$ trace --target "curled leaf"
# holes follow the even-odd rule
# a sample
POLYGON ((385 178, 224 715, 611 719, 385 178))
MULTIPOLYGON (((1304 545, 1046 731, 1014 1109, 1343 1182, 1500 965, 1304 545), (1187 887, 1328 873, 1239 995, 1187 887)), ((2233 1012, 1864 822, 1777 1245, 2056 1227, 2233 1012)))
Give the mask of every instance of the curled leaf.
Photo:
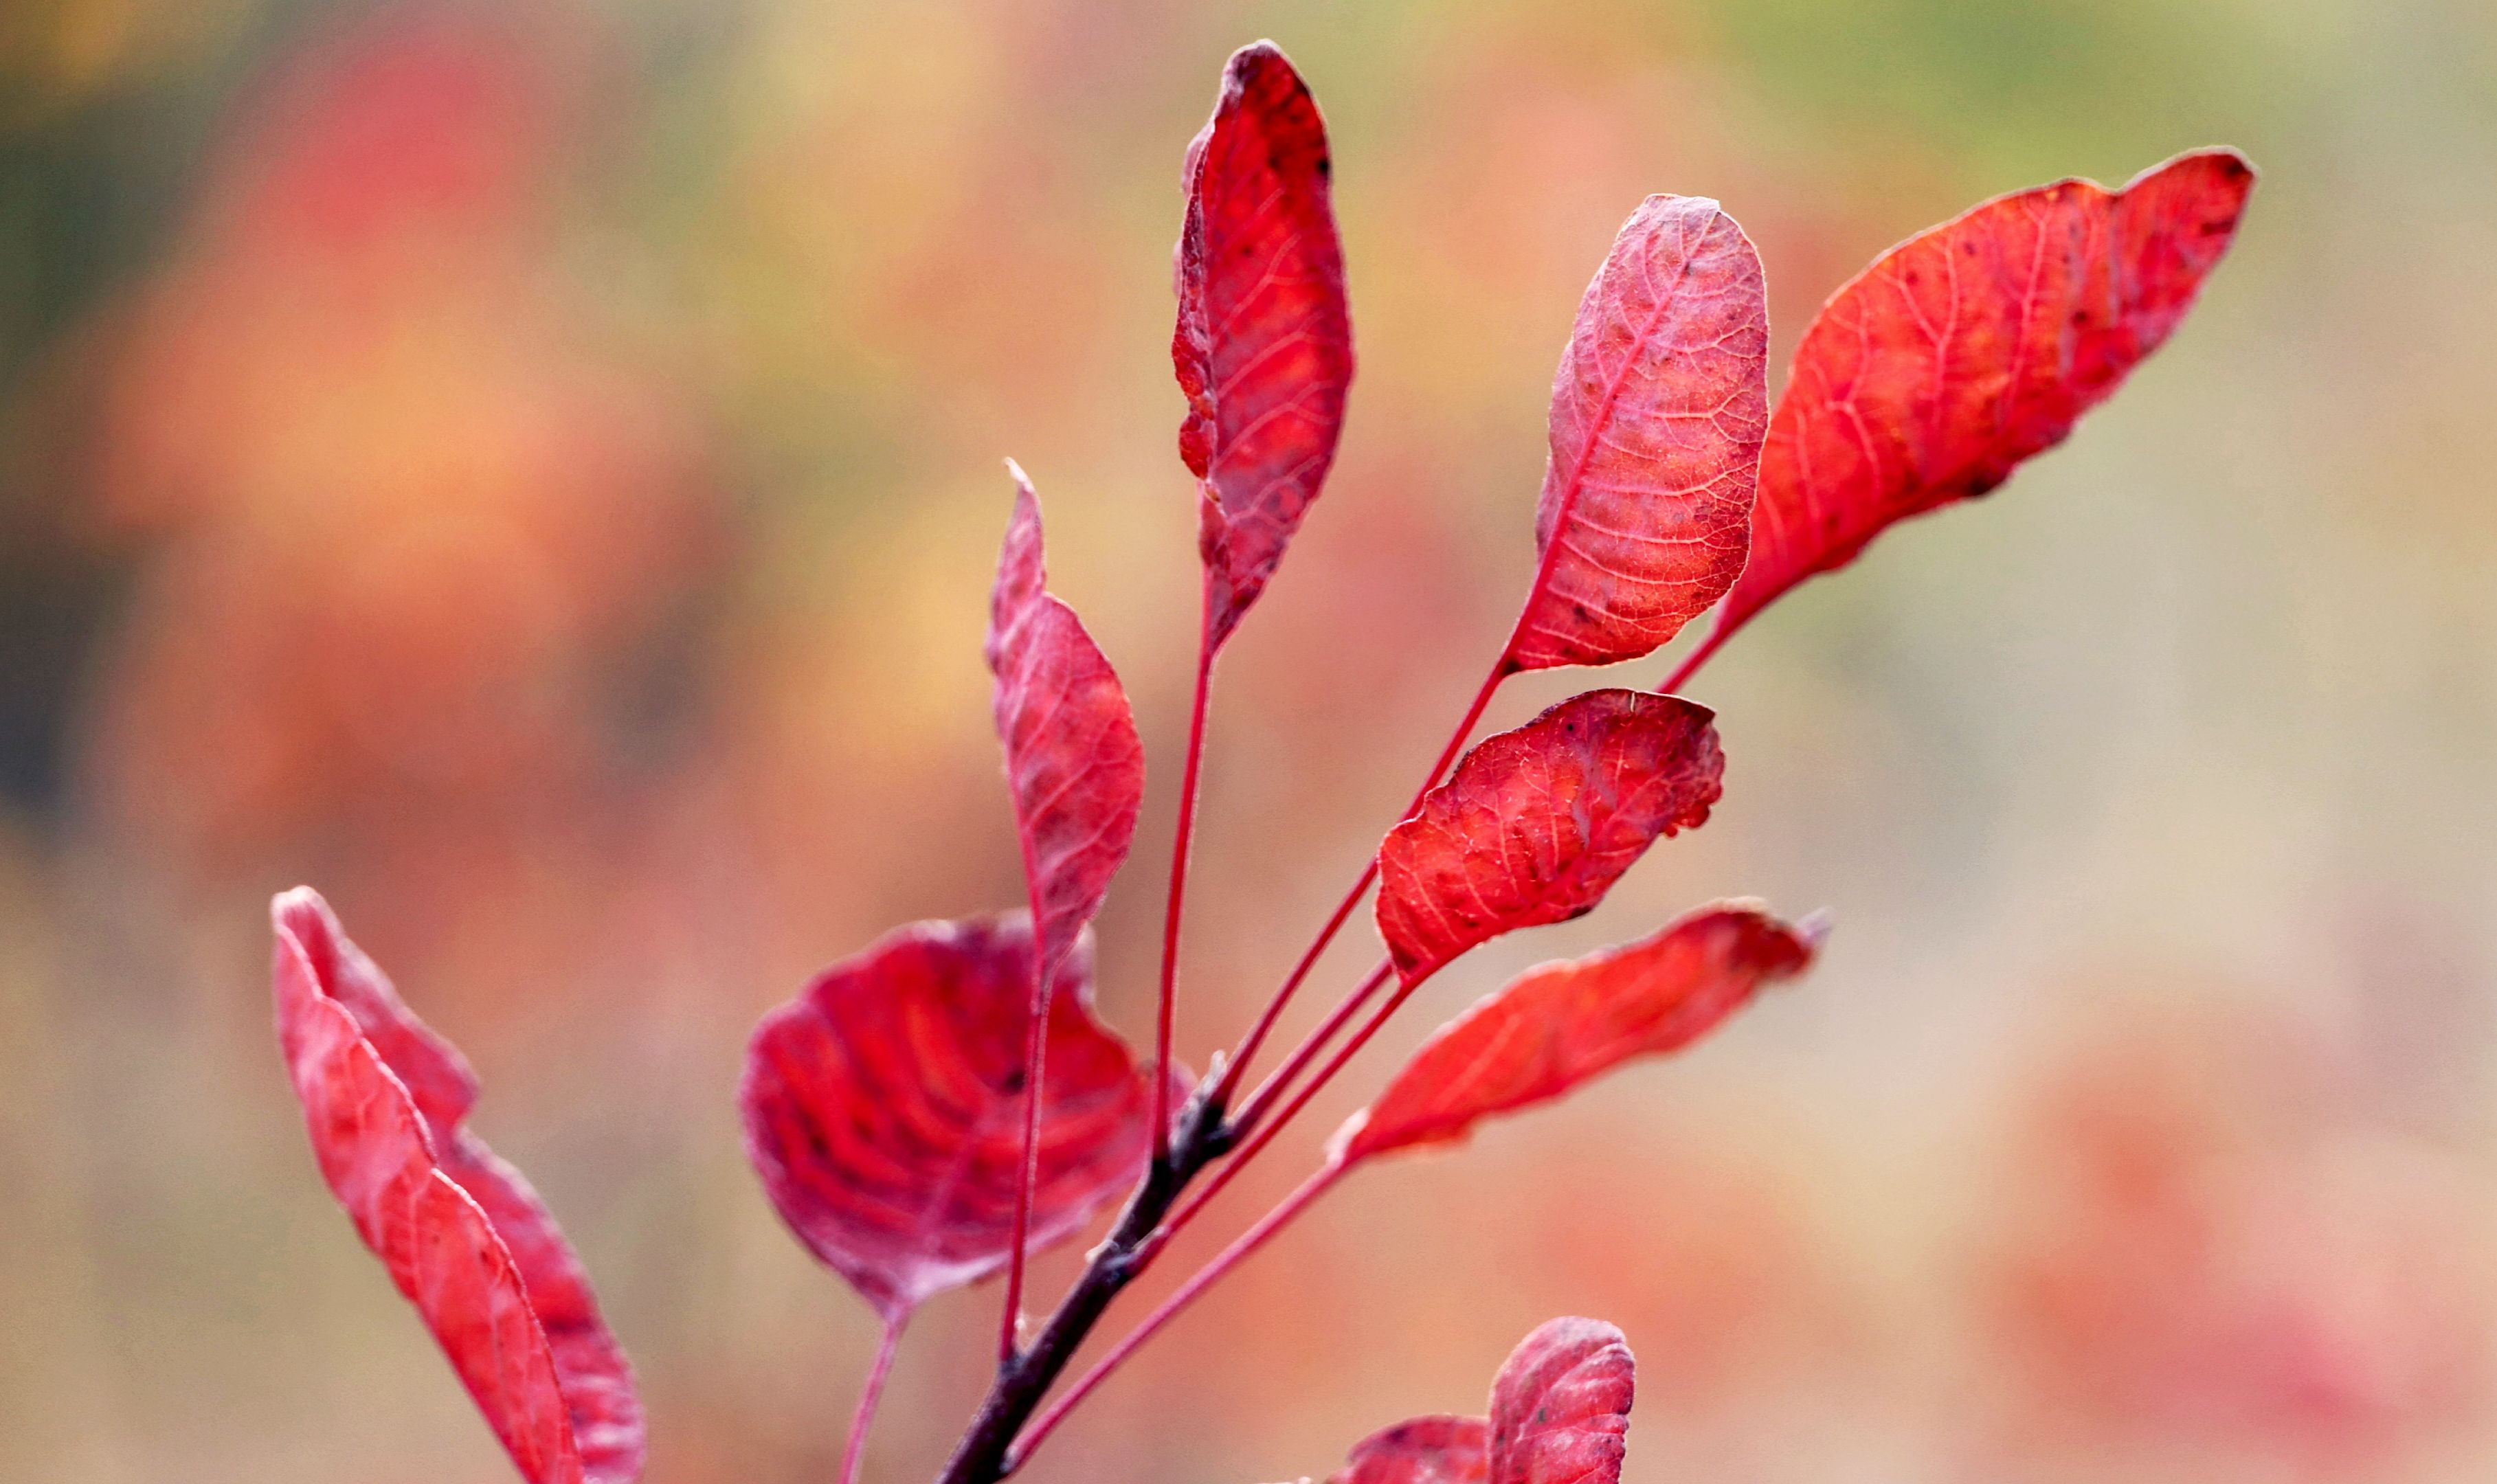
POLYGON ((1428 1039, 1367 1110, 1354 1116, 1338 1135, 1332 1158, 1343 1164, 1394 1150, 1465 1138, 1479 1119, 1554 1099, 1631 1058, 1678 1051, 1714 1027, 1764 986, 1804 972, 1816 951, 1816 936, 1782 923, 1752 902, 1726 902, 1697 909, 1642 941, 1534 967, 1464 1012, 1428 1039))
POLYGON ((1069 606, 1044 590, 1042 530, 1036 495, 1021 468, 1008 461, 1018 489, 995 588, 985 655, 996 678, 994 719, 1002 743, 1044 967, 1060 963, 1099 907, 1131 844, 1144 786, 1143 753, 1128 700, 1113 669, 1069 606))
MULTIPOLYGON (((1031 1020, 1032 935, 1027 916, 1018 914, 905 926, 819 976, 799 999, 768 1015, 752 1035, 740 1099, 749 1156, 779 1214, 804 1245, 851 1282, 888 1323, 898 1322, 932 1293, 981 1279, 1007 1265, 1023 1161, 1026 1040, 1031 1020)), ((1150 1146, 1151 1085, 1122 1042, 1092 1015, 1090 935, 1084 933, 1057 970, 1047 1032, 1049 1078, 1038 1126, 1038 1178, 1031 1206, 1031 1245, 1035 1249, 1073 1235, 1092 1213, 1139 1177, 1150 1146)))
POLYGON ((1709 710, 1680 698, 1621 689, 1586 692, 1550 709, 1521 728, 1489 738, 1461 760, 1449 781, 1430 791, 1415 814, 1389 832, 1378 852, 1377 924, 1402 981, 1409 986, 1480 942, 1518 928, 1565 921, 1586 913, 1658 837, 1702 824, 1720 794, 1723 763, 1709 710))
POLYGON ((1538 573, 1505 655, 1513 670, 1611 663, 1651 653, 1723 596, 1745 568, 1763 431, 1767 424, 1767 319, 1761 265, 1741 228, 1711 200, 1653 195, 1629 217, 1585 294, 1555 379, 1549 418, 1550 452, 1537 518, 1538 573))
POLYGON ((628 1364, 603 1321, 579 1261, 529 1184, 463 1126, 478 1090, 466 1061, 410 1012, 381 970, 348 939, 318 894, 300 887, 273 900, 273 991, 279 1038, 321 1171, 363 1239, 421 1315, 522 1475, 533 1484, 626 1484, 641 1473, 647 1431, 628 1364))
POLYGON ((2119 192, 2074 178, 1998 198, 1893 247, 1833 296, 1802 336, 1763 451, 1750 563, 1718 619, 1715 644, 1804 579, 1847 565, 1881 531, 1900 520, 1994 489, 2025 459, 2058 443, 2176 328, 2230 242, 2255 178, 2252 167, 2232 150, 2194 151, 2146 172, 2119 192))
POLYGON ((1634 1361, 1619 1329, 1602 1321, 1566 1317, 1550 1320, 1527 1337, 1502 1366, 1492 1389, 1489 1484, 1618 1484, 1633 1390, 1634 1361))
POLYGON ((1487 1484, 1489 1425, 1483 1417, 1430 1415, 1409 1420, 1366 1437, 1348 1452, 1346 1467, 1332 1475, 1327 1484, 1487 1484))
POLYGON ((1205 619, 1208 649, 1219 647, 1270 579, 1334 459, 1353 365, 1341 249, 1330 201, 1330 163, 1323 122, 1305 84, 1278 47, 1260 41, 1231 56, 1213 116, 1188 148, 1183 178, 1188 203, 1174 264, 1179 305, 1172 349, 1176 374, 1189 405, 1179 438, 1183 459, 1200 482, 1200 549, 1207 579, 1205 619))

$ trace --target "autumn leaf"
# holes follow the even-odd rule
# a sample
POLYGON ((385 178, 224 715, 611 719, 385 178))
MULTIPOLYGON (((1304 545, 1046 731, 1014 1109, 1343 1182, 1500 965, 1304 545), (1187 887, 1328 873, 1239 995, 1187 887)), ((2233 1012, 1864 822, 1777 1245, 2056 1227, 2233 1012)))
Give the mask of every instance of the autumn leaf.
POLYGON ((1328 1484, 1487 1484, 1489 1424, 1481 1417, 1432 1415, 1408 1420, 1365 1438, 1348 1452, 1346 1467, 1330 1476, 1328 1484))
POLYGON ((1070 607, 1044 589, 1042 529, 1036 494, 1022 469, 1008 460, 1018 490, 994 593, 985 655, 996 679, 993 716, 1004 752, 1034 920, 1039 924, 1042 972, 1061 961, 1098 909, 1132 842, 1144 786, 1144 757, 1128 700, 1111 666, 1070 607))
POLYGON ((1449 781, 1428 792, 1418 811, 1390 832, 1379 849, 1376 921, 1403 983, 1414 984, 1470 948, 1514 929, 1567 920, 1588 912, 1658 837, 1702 824, 1721 792, 1723 762, 1709 710, 1682 699, 1622 689, 1589 691, 1554 707, 1520 728, 1489 738, 1461 760, 1449 781))
POLYGON ((1414 1418, 1363 1439, 1328 1484, 1618 1484, 1633 1388, 1634 1361, 1618 1328, 1584 1318, 1557 1318, 1537 1328, 1509 1355, 1493 1382, 1490 1418, 1437 1415, 1414 1418))
POLYGON ((1413 1056, 1368 1109, 1349 1120, 1336 1138, 1331 1157, 1342 1165, 1399 1149, 1463 1139, 1480 1119, 1555 1099, 1628 1059, 1679 1050, 1703 1035, 1766 986, 1804 972, 1816 953, 1818 930, 1788 927, 1753 902, 1726 902, 1699 908, 1639 942, 1532 968, 1439 1029, 1413 1056))
POLYGON ((1761 263, 1740 227, 1711 200, 1657 195, 1632 213, 1586 292, 1554 382, 1549 418, 1549 458, 1537 514, 1538 572, 1502 661, 1512 672, 1635 659, 1655 650, 1724 595, 1744 569, 1763 431, 1767 423, 1767 318, 1761 263))
POLYGON ((532 1484, 627 1484, 641 1473, 647 1431, 629 1366, 603 1320, 579 1261, 529 1184, 463 1126, 479 1089, 463 1058, 409 1012, 383 972, 348 939, 318 894, 300 887, 273 900, 273 987, 279 1038, 322 1174, 367 1244, 419 1312, 521 1472, 532 1484))
POLYGON ((1492 1389, 1489 1484, 1618 1484, 1633 1390, 1634 1361, 1619 1329, 1602 1321, 1567 1317, 1550 1320, 1527 1337, 1502 1366, 1492 1389))
MULTIPOLYGON (((766 1017, 752 1036, 740 1099, 749 1155, 781 1216, 811 1252, 849 1280, 890 1325, 935 1292, 975 1281, 1007 1266, 1023 1160, 1026 1038, 1029 1027, 1032 938, 1028 918, 1019 914, 905 926, 819 976, 800 998, 766 1017)), ((1123 1043, 1092 1015, 1090 934, 1084 933, 1057 970, 1048 1024, 1050 1075, 1039 1121, 1030 1245, 1036 1249, 1064 1239, 1140 1176, 1150 1143, 1151 1084, 1123 1043)))
POLYGON ((2025 459, 2065 440, 2081 415, 2112 395, 2134 366, 2165 341, 2230 243, 2256 174, 2231 149, 2194 151, 2145 173, 2119 192, 2074 178, 1998 198, 1893 247, 1832 297, 1801 338, 1763 450, 1750 564, 1718 618, 1712 647, 1802 580, 1848 565, 1879 532, 1900 520, 1993 490, 2025 459))
POLYGON ((1305 84, 1278 47, 1260 41, 1231 56, 1212 118, 1188 147, 1183 178, 1187 204, 1175 265, 1179 307, 1172 347, 1176 374, 1189 405, 1179 438, 1183 459, 1200 482, 1200 552, 1206 572, 1206 651, 1217 649, 1271 578, 1335 458, 1353 364, 1342 255, 1330 201, 1330 162, 1323 121, 1305 84))

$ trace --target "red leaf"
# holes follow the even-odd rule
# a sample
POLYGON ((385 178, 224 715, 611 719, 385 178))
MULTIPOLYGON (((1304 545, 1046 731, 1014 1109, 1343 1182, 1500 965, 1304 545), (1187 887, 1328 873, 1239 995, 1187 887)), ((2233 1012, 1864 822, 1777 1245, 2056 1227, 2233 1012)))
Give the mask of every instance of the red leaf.
MULTIPOLYGON (((1023 1157, 1024 1052, 1030 1022, 1031 938, 1028 918, 1019 914, 905 926, 819 976, 799 999, 770 1014, 753 1034, 740 1098, 750 1156, 775 1207, 805 1246, 854 1284, 890 1324, 933 1293, 985 1278, 1007 1265, 1023 1157)), ((1055 979, 1030 1238, 1035 1249, 1074 1234, 1093 1211, 1133 1184, 1150 1147, 1151 1086, 1122 1042, 1092 1016, 1090 937, 1085 933, 1060 965, 1055 979)))
POLYGON ((1205 622, 1208 651, 1219 647, 1270 579, 1334 459, 1353 363, 1341 251, 1330 202, 1330 162, 1322 119, 1303 81, 1272 42, 1258 42, 1231 56, 1213 116, 1189 146, 1183 175, 1188 205, 1175 259, 1179 308, 1172 349, 1177 377, 1189 404, 1180 434, 1181 457, 1200 481, 1200 547, 1207 576, 1205 622))
POLYGON ((1844 566, 1893 521, 1993 490, 2025 459, 2058 443, 2175 329, 2230 241, 2256 175, 2233 150, 2192 152, 2143 174, 2119 193, 2075 178, 1999 198, 1895 246, 1832 297, 1801 339, 1763 451, 1751 562, 1719 617, 1714 644, 1804 579, 1844 566))
POLYGON ((1471 947, 1513 929, 1568 920, 1589 911, 1657 837, 1702 824, 1721 792, 1722 758, 1708 709, 1679 698, 1620 689, 1590 691, 1556 706, 1521 728, 1490 738, 1462 759, 1449 781, 1428 792, 1419 810, 1389 833, 1378 853, 1377 925, 1405 984, 1415 983, 1471 947))
POLYGON ((1489 1484, 1618 1484, 1633 1390, 1633 1359, 1619 1329, 1602 1321, 1564 1317, 1548 1321, 1524 1340, 1502 1366, 1492 1389, 1489 1484))
POLYGON ((1488 1484, 1488 1423, 1481 1417, 1431 1415, 1409 1420, 1365 1438, 1348 1452, 1346 1467, 1331 1476, 1327 1484, 1488 1484))
POLYGON ((1767 422, 1767 319, 1761 263, 1738 225, 1710 199, 1652 196, 1629 217, 1586 293, 1555 380, 1549 419, 1550 453, 1537 517, 1538 574, 1509 645, 1506 663, 1516 671, 1640 658, 1667 642, 1731 588, 1745 564, 1762 435, 1767 422))
POLYGON ((419 1311, 524 1477, 536 1484, 619 1484, 639 1477, 645 1447, 644 1418, 626 1360, 603 1322, 579 1261, 527 1183, 462 1126, 478 1090, 466 1062, 409 1011, 381 971, 345 936, 323 900, 307 887, 275 898, 273 980, 278 1033, 322 1173, 362 1235, 419 1311))
POLYGON ((996 580, 985 654, 996 680, 993 712, 1005 756, 1031 903, 1044 947, 1043 965, 1061 962, 1100 905, 1130 846, 1143 792, 1145 760, 1127 698, 1114 671, 1069 606, 1044 590, 1042 532, 1036 495, 1022 469, 1008 460, 1018 490, 996 580))
POLYGON ((1355 1116, 1338 1136, 1333 1157, 1343 1164, 1388 1151, 1465 1138, 1478 1120, 1556 1098, 1630 1058, 1677 1051, 1712 1028, 1764 986, 1799 974, 1810 965, 1817 942, 1750 903, 1728 902, 1698 909, 1642 941, 1531 969, 1436 1032, 1366 1111, 1355 1116))

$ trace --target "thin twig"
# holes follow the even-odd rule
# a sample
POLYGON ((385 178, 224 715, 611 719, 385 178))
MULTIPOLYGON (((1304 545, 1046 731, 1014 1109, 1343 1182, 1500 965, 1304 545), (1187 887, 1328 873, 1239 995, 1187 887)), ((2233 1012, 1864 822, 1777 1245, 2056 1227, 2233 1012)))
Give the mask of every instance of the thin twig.
POLYGON ((1157 1159, 1169 1154, 1170 1100, 1169 1089, 1175 1027, 1176 977, 1187 872, 1205 740, 1214 648, 1210 622, 1200 626, 1200 643, 1167 895, 1159 977, 1153 1112, 1153 1151, 1157 1159))

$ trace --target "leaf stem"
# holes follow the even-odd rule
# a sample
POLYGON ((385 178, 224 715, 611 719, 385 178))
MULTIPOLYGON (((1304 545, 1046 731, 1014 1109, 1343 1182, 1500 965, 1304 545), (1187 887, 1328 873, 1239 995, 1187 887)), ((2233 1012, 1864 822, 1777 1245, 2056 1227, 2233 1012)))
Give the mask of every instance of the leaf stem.
POLYGON ((906 1311, 886 1317, 877 1351, 864 1386, 851 1422, 838 1476, 839 1484, 853 1484, 862 1459, 865 1439, 880 1401, 908 1315, 906 1311))
POLYGON ((1026 1053, 1022 1162, 1012 1232, 1012 1243, 1000 1327, 999 1364, 1013 1362, 1019 1347, 1021 1308, 1030 1215, 1038 1181, 1038 1134, 1046 1065, 1047 1028, 1055 1004, 1051 965, 1047 963, 1037 928, 1039 903, 1034 900, 1034 936, 1030 951, 1034 981, 1026 1053))
MULTIPOLYGON (((1215 657, 1211 622, 1200 625, 1200 641, 1168 887, 1159 975, 1153 1114, 1153 1151, 1156 1159, 1166 1158, 1170 1148, 1170 1076, 1174 1041, 1177 962, 1181 939, 1185 897, 1208 714, 1211 675, 1215 657)), ((1212 603, 1210 578, 1204 601, 1212 603)))
POLYGON ((1335 1008, 1248 1097, 1232 1118, 1234 1136, 1242 1136, 1254 1129, 1272 1104, 1392 974, 1392 962, 1383 960, 1335 1008))
POLYGON ((1740 624, 1729 626, 1721 618, 1709 635, 1681 661, 1659 687, 1659 693, 1676 694, 1732 635, 1740 624))
POLYGON ((1351 1166, 1330 1163, 1312 1176, 1154 1310, 1029 1426, 1008 1456, 1009 1472, 1027 1459, 1072 1408, 1078 1405, 1116 1369, 1208 1288, 1251 1254, 1325 1192, 1351 1166))
MULTIPOLYGON (((1373 883, 1378 870, 1375 851, 1358 878, 1231 1056, 1217 1088, 1225 1102, 1235 1092, 1252 1058, 1286 1006, 1373 883)), ((1501 657, 1493 666, 1407 808, 1398 815, 1397 823, 1413 815, 1458 756, 1501 684, 1515 671, 1509 658, 1509 646, 1504 646, 1501 657)), ((1330 1018, 1331 1024, 1351 1011, 1342 1004, 1330 1018)))

